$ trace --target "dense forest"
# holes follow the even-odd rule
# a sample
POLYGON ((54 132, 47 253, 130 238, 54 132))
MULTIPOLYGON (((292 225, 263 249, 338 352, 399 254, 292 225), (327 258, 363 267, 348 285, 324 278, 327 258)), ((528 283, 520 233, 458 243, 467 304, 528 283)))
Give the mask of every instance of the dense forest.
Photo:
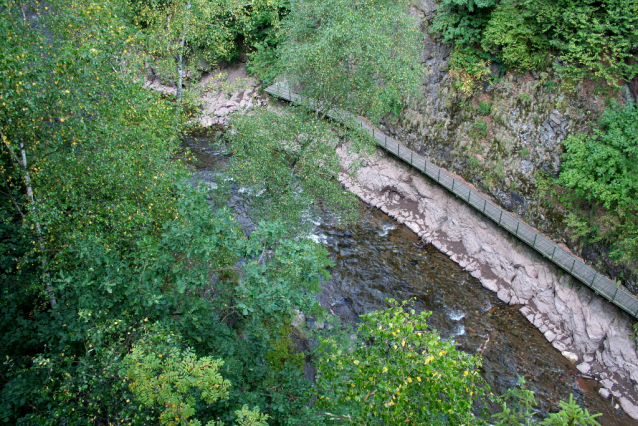
MULTIPOLYGON (((298 320, 299 314, 324 320, 327 314, 314 297, 332 266, 323 247, 301 236, 298 224, 305 207, 319 203, 341 212, 344 222, 357 216, 352 194, 345 193, 335 178, 340 168, 333 148, 347 139, 351 148, 363 152, 374 144, 364 133, 335 123, 301 105, 283 114, 264 108, 234 118, 225 138, 233 157, 229 172, 236 181, 265 195, 253 209, 259 227, 247 236, 223 200, 210 205, 206 189, 191 184, 190 153, 179 144, 183 134, 191 131, 198 107, 192 81, 202 62, 231 61, 247 53, 249 70, 267 83, 280 76, 328 109, 346 108, 376 121, 389 114, 399 114, 403 105, 419 93, 422 70, 418 54, 422 33, 408 12, 408 0, 248 0, 53 0, 0 3, 0 200, 0 336, 1 422, 22 425, 160 425, 488 424, 483 408, 502 406, 490 423, 509 425, 536 423, 533 394, 522 386, 496 398, 480 377, 481 357, 464 353, 426 327, 427 313, 416 314, 407 302, 393 302, 390 309, 365 315, 356 331, 336 323, 330 330, 309 330, 298 320), (150 91, 143 86, 149 68, 176 87, 176 97, 150 91)), ((554 64, 573 79, 595 76, 612 85, 634 78, 638 65, 630 58, 638 44, 638 5, 632 0, 496 1, 444 0, 435 29, 445 41, 455 44, 451 68, 462 90, 474 91, 490 60, 503 67, 541 70, 554 64), (572 20, 558 20, 554 7, 565 9, 572 20)), ((611 105, 594 138, 576 135, 567 142, 566 172, 560 180, 585 202, 600 203, 621 218, 609 232, 618 238, 619 256, 635 260, 638 252, 636 157, 637 115, 633 106, 611 105)), ((541 423, 596 425, 595 417, 570 400, 541 423)))

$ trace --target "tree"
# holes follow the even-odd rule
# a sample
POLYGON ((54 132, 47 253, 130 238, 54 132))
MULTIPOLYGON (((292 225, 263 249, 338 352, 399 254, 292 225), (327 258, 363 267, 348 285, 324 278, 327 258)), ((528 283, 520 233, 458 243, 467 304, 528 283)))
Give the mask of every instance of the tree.
MULTIPOLYGON (((311 225, 302 221, 303 214, 319 201, 341 214, 343 220, 351 219, 355 211, 356 198, 343 190, 337 178, 342 169, 336 149, 342 142, 344 128, 332 132, 333 125, 302 109, 292 109, 284 112, 262 109, 253 113, 235 118, 231 124, 230 148, 233 153, 230 172, 241 185, 249 187, 256 196, 249 197, 255 213, 260 217, 281 217, 292 229, 299 230, 311 225)), ((362 151, 370 144, 364 136, 353 132, 347 132, 349 139, 362 151)))
POLYGON ((398 113, 407 100, 420 94, 422 66, 419 62, 419 48, 422 35, 419 31, 416 19, 409 16, 408 9, 409 1, 371 0, 362 1, 340 0, 298 0, 291 3, 291 11, 284 21, 285 40, 279 50, 282 79, 293 88, 309 98, 321 103, 325 113, 334 107, 364 115, 374 122, 388 112, 398 113))
POLYGON ((591 415, 586 409, 583 410, 573 399, 573 394, 570 394, 569 402, 561 401, 559 403, 561 411, 557 413, 553 413, 545 420, 539 423, 540 425, 559 426, 600 426, 600 424, 594 419, 603 415, 599 413, 591 415))
MULTIPOLYGON (((0 344, 1 422, 9 424, 59 425, 61 419, 70 424, 149 424, 161 415, 155 403, 140 407, 126 377, 123 360, 142 341, 148 325, 159 321, 184 339, 175 347, 172 359, 187 358, 195 365, 222 359, 216 370, 234 385, 228 389, 229 399, 193 405, 199 420, 258 425, 264 422, 263 411, 276 416, 273 425, 306 416, 308 382, 299 367, 272 368, 265 356, 290 328, 296 309, 319 313, 314 295, 329 263, 324 249, 309 240, 284 239, 285 229, 280 223, 264 224, 247 239, 227 209, 211 209, 204 193, 187 184, 188 172, 181 159, 178 135, 181 125, 171 103, 158 94, 145 90, 138 81, 132 51, 138 51, 137 30, 126 23, 127 5, 119 2, 63 2, 55 0, 23 9, 15 2, 4 3, 0 23, 0 77, 0 130, 4 135, 0 153, 0 236, 4 242, 0 247, 0 344), (55 310, 48 303, 44 271, 49 274, 57 305, 55 310), (39 243, 36 223, 40 224, 44 250, 39 243), (34 198, 29 197, 27 170, 34 198), (25 172, 23 154, 29 159, 25 172)), ((186 394, 161 401, 186 401, 198 389, 192 386, 186 394)), ((174 373, 185 365, 177 363, 152 370, 174 373)), ((149 383, 158 384, 159 376, 142 370, 149 383)), ((167 383, 166 390, 176 391, 175 381, 167 383)), ((143 360, 151 351, 137 354, 143 360)))
POLYGON ((199 71, 204 64, 213 64, 221 59, 230 61, 236 58, 240 50, 273 42, 274 33, 277 29, 282 15, 287 9, 287 0, 174 0, 170 1, 158 0, 143 1, 139 0, 131 0, 135 11, 134 20, 138 27, 142 28, 146 37, 144 47, 154 71, 162 78, 168 80, 176 86, 176 99, 179 104, 182 100, 186 78, 197 79, 199 71))
POLYGON ((363 316, 356 341, 341 347, 333 337, 322 340, 321 355, 318 361, 318 404, 334 422, 364 425, 376 424, 409 425, 449 425, 473 424, 472 401, 484 391, 482 380, 478 374, 481 363, 479 356, 470 355, 458 350, 452 342, 442 341, 436 331, 428 330, 426 320, 430 313, 416 314, 414 310, 407 310, 406 305, 390 300, 391 307, 383 311, 372 312, 363 316))
MULTIPOLYGON (((282 31, 284 39, 277 52, 277 69, 281 71, 280 79, 303 95, 300 107, 282 114, 262 109, 235 120, 234 133, 229 142, 234 155, 231 173, 239 182, 261 196, 254 200, 255 207, 284 218, 288 224, 295 224, 304 210, 320 201, 337 210, 344 221, 355 217, 353 197, 344 193, 336 179, 342 167, 334 148, 344 148, 350 153, 370 152, 376 142, 353 125, 352 116, 345 115, 346 125, 321 123, 316 117, 324 118, 329 110, 349 111, 364 115, 374 121, 389 113, 399 113, 403 104, 419 93, 422 68, 418 61, 420 33, 414 19, 408 15, 408 2, 380 0, 357 2, 347 0, 311 1, 292 1, 290 14, 284 19, 282 31)), ((348 173, 356 172, 356 164, 348 173)))
POLYGON ((176 0, 168 2, 160 0, 153 0, 148 2, 140 2, 136 18, 138 24, 146 29, 146 50, 151 56, 153 65, 159 75, 172 81, 176 86, 176 99, 179 104, 182 99, 184 79, 187 74, 193 75, 200 60, 216 60, 229 54, 233 45, 233 35, 219 15, 232 12, 237 2, 226 2, 215 0, 176 0))

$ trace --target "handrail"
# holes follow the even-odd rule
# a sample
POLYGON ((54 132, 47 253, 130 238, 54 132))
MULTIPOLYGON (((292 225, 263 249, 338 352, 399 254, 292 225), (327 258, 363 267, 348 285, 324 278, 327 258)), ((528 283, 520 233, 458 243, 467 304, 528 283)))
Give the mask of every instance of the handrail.
MULTIPOLYGON (((634 317, 638 318, 638 299, 627 290, 608 278, 601 275, 562 249, 557 245, 544 237, 529 226, 460 181, 443 169, 428 161, 423 157, 407 148, 399 142, 371 126, 363 119, 347 113, 330 111, 327 115, 335 120, 343 122, 346 115, 357 121, 360 127, 368 131, 381 147, 414 167, 429 177, 506 230, 524 242, 545 257, 593 290, 634 317)), ((283 85, 275 84, 264 90, 271 95, 293 102, 301 101, 301 96, 283 85)))

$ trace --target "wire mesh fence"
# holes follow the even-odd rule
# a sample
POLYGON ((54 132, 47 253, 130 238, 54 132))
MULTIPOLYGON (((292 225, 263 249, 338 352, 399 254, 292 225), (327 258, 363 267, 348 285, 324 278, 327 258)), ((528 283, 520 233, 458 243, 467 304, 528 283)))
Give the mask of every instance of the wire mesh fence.
MULTIPOLYGON (((633 316, 638 318, 638 299, 627 290, 608 278, 601 275, 566 252, 557 245, 541 235, 532 228, 496 205, 474 190, 445 171, 367 123, 365 120, 347 113, 339 113, 330 111, 326 114, 337 121, 344 122, 344 117, 355 119, 359 126, 370 134, 377 142, 384 149, 419 170, 506 230, 514 235, 548 259, 602 296, 633 316)), ((297 93, 293 92, 285 86, 273 85, 264 90, 271 95, 293 102, 301 103, 302 99, 297 93)))

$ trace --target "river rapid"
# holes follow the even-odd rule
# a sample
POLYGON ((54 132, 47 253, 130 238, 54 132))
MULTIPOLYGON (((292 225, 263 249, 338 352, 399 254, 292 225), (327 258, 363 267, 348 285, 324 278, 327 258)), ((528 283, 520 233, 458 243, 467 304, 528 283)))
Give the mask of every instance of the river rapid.
MULTIPOLYGON (((445 255, 430 245, 423 245, 415 234, 380 211, 361 202, 359 221, 345 227, 335 226, 330 214, 323 214, 312 237, 326 248, 335 265, 331 270, 331 279, 323 284, 323 292, 317 296, 324 307, 347 322, 356 322, 359 315, 374 310, 388 307, 387 298, 402 300, 415 299, 414 309, 432 311, 428 324, 440 333, 442 338, 452 340, 463 350, 472 353, 481 352, 483 357, 482 375, 496 396, 516 385, 520 375, 526 379, 526 387, 536 393, 539 413, 543 415, 558 410, 558 402, 569 398, 571 392, 579 404, 590 411, 604 413, 597 419, 601 425, 624 426, 638 423, 597 394, 597 383, 580 374, 518 310, 520 306, 508 306, 445 255)), ((227 160, 210 145, 211 135, 201 135, 197 137, 186 137, 184 143, 199 161, 195 166, 196 178, 210 187, 217 187, 227 160)), ((240 220, 247 220, 239 188, 233 188, 230 204, 240 216, 240 220)))

